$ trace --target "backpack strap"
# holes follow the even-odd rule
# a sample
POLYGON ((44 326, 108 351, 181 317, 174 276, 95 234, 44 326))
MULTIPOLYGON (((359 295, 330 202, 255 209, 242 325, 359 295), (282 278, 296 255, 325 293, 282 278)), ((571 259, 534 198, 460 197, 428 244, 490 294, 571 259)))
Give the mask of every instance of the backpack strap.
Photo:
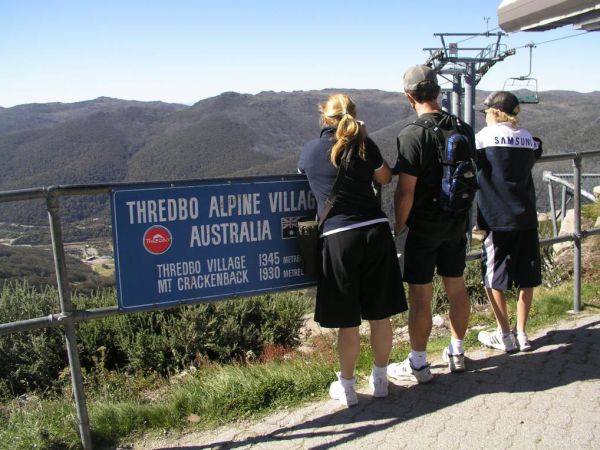
POLYGON ((443 164, 445 160, 444 155, 445 151, 444 146, 445 141, 445 137, 439 126, 437 121, 431 117, 426 118, 418 118, 410 124, 424 128, 427 131, 431 133, 437 146, 438 152, 438 163, 443 164))
POLYGON ((465 136, 471 145, 472 146, 473 158, 476 152, 476 147, 474 139, 474 134, 467 132, 464 126, 464 124, 457 116, 451 115, 452 121, 454 130, 465 136))
POLYGON ((462 134, 466 134, 464 132, 463 125, 459 118, 457 116, 450 114, 451 121, 453 129, 458 132, 462 134))
MULTIPOLYGON (((431 132, 435 139, 438 149, 438 162, 442 164, 448 164, 448 163, 445 157, 445 153, 446 149, 444 147, 446 141, 446 137, 439 126, 437 121, 431 117, 426 118, 418 118, 411 124, 419 126, 431 132)), ((447 114, 450 118, 452 130, 467 137, 468 141, 473 145, 472 139, 469 134, 465 133, 465 130, 461 121, 456 115, 451 114, 447 114)))

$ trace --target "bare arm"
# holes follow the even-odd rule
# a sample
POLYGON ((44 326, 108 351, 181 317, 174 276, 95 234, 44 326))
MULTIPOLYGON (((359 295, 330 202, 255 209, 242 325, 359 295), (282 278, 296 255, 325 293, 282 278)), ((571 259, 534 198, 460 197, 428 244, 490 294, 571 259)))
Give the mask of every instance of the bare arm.
POLYGON ((396 233, 399 233, 406 225, 406 221, 413 205, 415 188, 417 180, 417 177, 404 173, 400 173, 394 196, 395 228, 396 233))
POLYGON ((374 171, 373 178, 378 184, 385 185, 391 182, 392 175, 391 170, 388 164, 384 161, 381 167, 374 171))

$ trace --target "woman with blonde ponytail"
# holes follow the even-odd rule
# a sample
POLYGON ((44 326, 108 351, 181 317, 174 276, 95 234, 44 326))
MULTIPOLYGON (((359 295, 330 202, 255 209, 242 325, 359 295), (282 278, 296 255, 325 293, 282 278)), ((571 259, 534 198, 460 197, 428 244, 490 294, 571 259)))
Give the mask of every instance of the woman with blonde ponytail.
POLYGON ((299 172, 306 174, 312 191, 317 201, 318 210, 322 211, 333 187, 343 157, 350 151, 351 156, 333 206, 321 229, 323 262, 317 288, 315 319, 323 328, 338 328, 338 351, 341 369, 330 388, 330 396, 346 406, 357 405, 354 371, 360 348, 359 326, 362 320, 369 320, 374 363, 369 380, 369 385, 375 397, 385 397, 388 393, 387 366, 392 344, 391 316, 407 309, 406 301, 395 247, 388 219, 382 210, 373 188, 373 183, 388 184, 391 180, 391 171, 376 145, 367 135, 365 127, 356 117, 356 107, 351 98, 343 94, 334 94, 319 106, 322 130, 319 138, 308 142, 303 148, 298 165, 299 172))
POLYGON ((331 96, 327 102, 319 106, 319 110, 321 114, 321 120, 323 128, 335 126, 336 130, 335 135, 336 141, 331 149, 330 160, 333 165, 337 168, 341 153, 348 144, 356 140, 359 155, 364 161, 365 157, 365 141, 366 133, 364 128, 359 121, 355 119, 356 113, 356 109, 354 104, 348 96, 341 94, 336 94, 331 96))

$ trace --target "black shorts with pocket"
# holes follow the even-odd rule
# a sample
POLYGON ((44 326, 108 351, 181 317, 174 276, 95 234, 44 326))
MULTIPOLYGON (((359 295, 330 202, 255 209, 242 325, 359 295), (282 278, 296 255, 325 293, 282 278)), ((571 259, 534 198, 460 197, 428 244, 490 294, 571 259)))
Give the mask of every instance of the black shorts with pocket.
POLYGON ((394 242, 388 223, 378 223, 373 225, 347 230, 323 237, 323 265, 317 288, 315 319, 322 327, 331 328, 359 327, 361 320, 379 320, 407 310, 407 305, 394 242))
POLYGON ((537 286, 541 284, 541 263, 538 233, 537 228, 528 230, 494 231, 488 231, 483 244, 481 262, 482 276, 485 287, 500 290, 510 290, 513 285, 518 288, 528 288, 537 286))
POLYGON ((462 234, 450 239, 438 239, 413 232, 409 230, 405 245, 404 274, 404 281, 411 284, 426 284, 431 283, 437 268, 437 274, 444 277, 460 277, 464 274, 466 251, 466 235, 462 234))

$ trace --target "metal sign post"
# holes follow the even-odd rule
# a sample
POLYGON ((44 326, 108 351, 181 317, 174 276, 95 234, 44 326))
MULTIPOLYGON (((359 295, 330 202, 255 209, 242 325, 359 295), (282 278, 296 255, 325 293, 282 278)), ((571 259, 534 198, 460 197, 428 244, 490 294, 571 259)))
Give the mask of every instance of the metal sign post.
POLYGON ((580 154, 576 154, 573 161, 574 195, 574 275, 574 293, 573 310, 577 313, 581 311, 581 245, 582 241, 581 218, 581 161, 582 159, 580 154))
MULTIPOLYGON (((91 449, 92 445, 89 420, 82 376, 74 323, 67 319, 64 324, 64 331, 74 396, 76 405, 79 431, 82 447, 86 450, 91 449)), ((59 210, 59 203, 57 193, 51 189, 47 198, 47 205, 57 281, 57 286, 62 314, 69 318, 72 311, 72 307, 70 289, 67 277, 67 272, 59 210)))

